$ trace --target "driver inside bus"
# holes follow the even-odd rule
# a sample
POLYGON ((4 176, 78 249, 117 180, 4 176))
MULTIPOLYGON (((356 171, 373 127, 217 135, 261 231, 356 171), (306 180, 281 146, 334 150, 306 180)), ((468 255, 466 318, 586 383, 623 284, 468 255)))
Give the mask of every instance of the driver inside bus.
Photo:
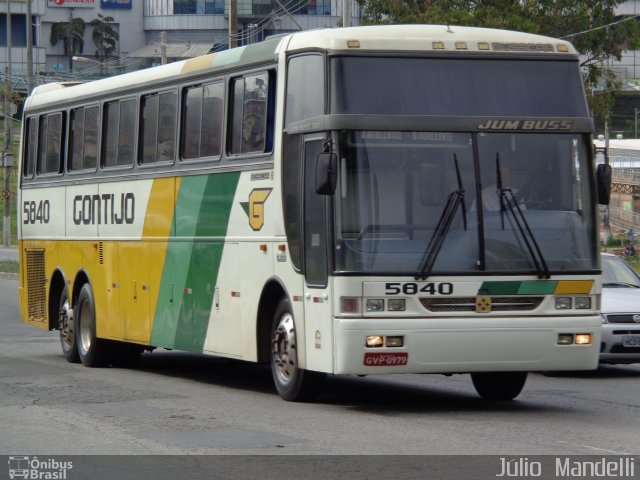
MULTIPOLYGON (((501 211, 501 191, 498 185, 497 173, 495 171, 492 173, 493 183, 482 190, 482 200, 484 211, 501 211)), ((526 210, 526 207, 518 194, 519 189, 514 187, 512 183, 511 168, 508 164, 503 164, 500 168, 501 185, 503 190, 510 190, 517 202, 521 210, 526 210)), ((475 199, 470 210, 474 212, 476 208, 475 199)), ((511 196, 507 191, 504 201, 511 198, 511 196)), ((504 208, 508 208, 507 203, 504 208)))

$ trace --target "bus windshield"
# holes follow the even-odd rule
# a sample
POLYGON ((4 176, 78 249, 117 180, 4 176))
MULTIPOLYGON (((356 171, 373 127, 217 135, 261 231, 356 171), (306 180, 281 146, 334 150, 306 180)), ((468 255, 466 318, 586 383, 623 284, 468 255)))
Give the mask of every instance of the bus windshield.
POLYGON ((336 271, 390 274, 418 274, 433 235, 442 237, 430 274, 491 272, 502 273, 540 273, 540 262, 546 265, 551 273, 585 271, 597 268, 597 245, 595 212, 591 179, 589 173, 588 136, 581 134, 480 133, 351 131, 340 133, 338 141, 340 163, 338 187, 335 197, 336 227, 336 271), (448 205, 453 193, 462 199, 452 213, 448 205), (447 231, 436 232, 444 216, 450 216, 447 231))
POLYGON ((338 114, 478 116, 570 117, 589 117, 579 71, 574 60, 537 60, 507 58, 501 59, 382 57, 334 57, 331 61, 331 113, 338 114))

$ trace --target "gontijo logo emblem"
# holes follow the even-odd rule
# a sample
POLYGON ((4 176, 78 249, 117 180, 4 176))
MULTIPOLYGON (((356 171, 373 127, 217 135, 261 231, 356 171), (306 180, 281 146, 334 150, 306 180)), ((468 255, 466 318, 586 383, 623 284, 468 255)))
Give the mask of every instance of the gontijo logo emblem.
POLYGON ((272 188, 257 188, 252 190, 249 196, 249 201, 240 203, 243 209, 248 216, 249 220, 249 224, 253 231, 260 231, 264 224, 264 205, 272 190, 272 188))

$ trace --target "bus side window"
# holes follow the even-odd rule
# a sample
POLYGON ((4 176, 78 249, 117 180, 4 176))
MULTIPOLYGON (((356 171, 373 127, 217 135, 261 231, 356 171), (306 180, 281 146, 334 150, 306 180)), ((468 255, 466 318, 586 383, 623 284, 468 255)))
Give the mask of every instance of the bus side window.
POLYGON ((25 142, 25 149, 22 168, 22 174, 24 178, 32 178, 33 176, 37 155, 37 120, 33 117, 29 117, 27 120, 27 126, 25 130, 27 135, 27 138, 25 142))
POLYGON ((220 156, 223 119, 224 85, 221 81, 207 85, 190 87, 183 91, 183 96, 181 158, 185 160, 220 156))
POLYGON ((267 142, 267 136, 273 129, 269 128, 268 120, 272 118, 268 115, 269 95, 269 76, 267 72, 238 78, 233 80, 232 85, 233 97, 232 106, 230 154, 259 153, 265 152, 271 142, 267 142))
POLYGON ((154 94, 143 96, 141 109, 140 146, 139 160, 141 164, 146 164, 158 162, 168 162, 173 160, 175 151, 176 118, 177 106, 177 95, 173 92, 154 94))
POLYGON ((80 108, 71 111, 70 131, 69 140, 69 152, 70 157, 68 167, 69 171, 78 171, 82 170, 95 171, 97 163, 97 148, 98 128, 99 106, 80 108))
POLYGON ((134 99, 106 103, 104 109, 103 134, 102 167, 130 166, 133 164, 134 148, 136 104, 134 99))
POLYGON ((200 153, 202 157, 215 156, 219 156, 221 152, 221 148, 224 102, 224 85, 221 81, 217 83, 204 86, 203 105, 202 130, 200 153))
POLYGON ((42 116, 41 115, 40 120, 38 140, 38 166, 37 171, 39 175, 54 174, 62 173, 62 164, 61 160, 62 146, 63 113, 56 113, 42 116))

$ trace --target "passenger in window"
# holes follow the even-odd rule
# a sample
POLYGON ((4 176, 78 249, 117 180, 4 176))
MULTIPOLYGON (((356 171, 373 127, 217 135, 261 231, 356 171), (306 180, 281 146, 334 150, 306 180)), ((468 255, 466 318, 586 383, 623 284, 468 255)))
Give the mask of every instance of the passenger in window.
POLYGON ((245 107, 245 116, 243 121, 242 134, 242 153, 253 152, 259 152, 264 151, 265 135, 265 105, 263 101, 248 101, 245 107))

